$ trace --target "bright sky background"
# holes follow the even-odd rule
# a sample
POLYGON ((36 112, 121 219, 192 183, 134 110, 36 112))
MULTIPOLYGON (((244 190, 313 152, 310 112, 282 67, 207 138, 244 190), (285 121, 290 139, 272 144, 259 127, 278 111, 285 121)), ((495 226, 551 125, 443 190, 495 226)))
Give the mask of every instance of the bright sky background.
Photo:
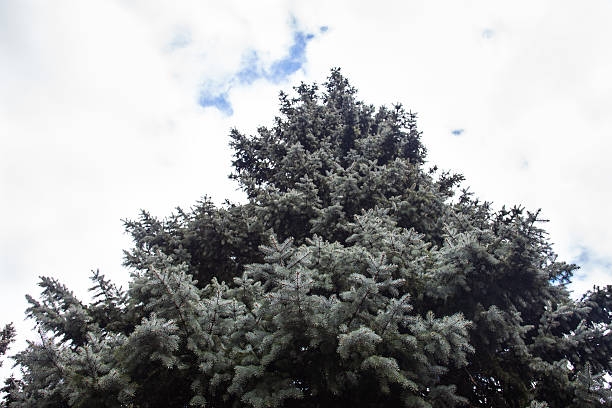
MULTIPOLYGON (((431 165, 464 173, 473 192, 498 206, 522 204, 551 220, 547 228, 561 259, 582 265, 573 285, 575 298, 594 285, 612 284, 612 233, 610 227, 612 156, 612 2, 606 1, 320 1, 176 1, 126 0, 48 1, 0 0, 0 245, 0 325, 14 321, 21 337, 12 352, 22 348, 31 323, 24 322, 25 293, 37 294, 38 275, 55 276, 85 297, 90 269, 97 269, 125 285, 129 273, 121 267, 122 250, 130 245, 120 219, 135 218, 142 207, 163 218, 177 206, 188 208, 206 193, 217 202, 242 198, 229 179, 231 153, 227 146, 231 126, 252 134, 258 125, 270 125, 277 111, 277 93, 305 81, 323 83, 331 67, 339 66, 359 91, 359 98, 376 105, 400 102, 417 113, 431 165)), ((0 379, 8 373, 9 362, 0 370, 0 379)))

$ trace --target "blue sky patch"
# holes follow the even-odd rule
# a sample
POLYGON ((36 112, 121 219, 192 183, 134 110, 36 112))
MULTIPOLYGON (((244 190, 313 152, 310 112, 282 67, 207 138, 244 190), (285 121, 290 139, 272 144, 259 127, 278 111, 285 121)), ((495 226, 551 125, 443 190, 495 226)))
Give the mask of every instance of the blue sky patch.
POLYGON ((251 50, 250 52, 246 54, 243 58, 245 67, 236 74, 236 78, 240 84, 250 84, 264 75, 260 67, 259 60, 259 56, 255 50, 251 50))
POLYGON ((191 32, 187 30, 183 30, 178 32, 177 32, 173 38, 168 45, 169 49, 172 51, 183 48, 187 47, 192 41, 191 32))
POLYGON ((464 129, 454 129, 450 132, 454 135, 457 136, 459 136, 464 133, 464 129))
MULTIPOLYGON (((268 68, 264 67, 257 51, 252 49, 243 56, 243 68, 232 76, 226 83, 224 92, 215 93, 208 91, 202 91, 200 95, 199 104, 203 107, 215 107, 223 112, 227 115, 233 115, 233 110, 228 98, 228 93, 231 88, 237 84, 244 85, 250 85, 255 81, 262 78, 274 83, 278 83, 283 81, 302 68, 306 61, 306 49, 308 42, 314 38, 314 34, 296 30, 293 34, 293 42, 289 48, 287 54, 283 57, 271 63, 268 68)), ((323 26, 319 29, 323 32, 327 31, 327 26, 323 26)))
POLYGON ((484 29, 481 34, 484 39, 491 39, 494 35, 494 31, 491 29, 487 29, 489 28, 485 29, 484 29))
POLYGON ((277 83, 287 79, 287 77, 301 69, 306 61, 306 47, 308 42, 315 37, 313 34, 307 33, 300 31, 295 31, 294 36, 293 43, 290 47, 287 55, 280 59, 272 62, 268 69, 261 66, 261 61, 256 50, 249 51, 244 58, 244 67, 236 74, 236 78, 240 84, 250 84, 259 78, 264 78, 272 82, 277 83))
POLYGON ((273 82, 279 82, 283 80, 300 69, 306 61, 306 48, 308 41, 314 38, 314 34, 307 34, 297 30, 294 34, 294 41, 291 47, 290 47, 288 55, 281 59, 272 63, 266 77, 273 82))
POLYGON ((271 63, 268 69, 262 66, 258 53, 254 50, 249 51, 244 58, 244 67, 234 76, 240 84, 252 84, 256 79, 264 78, 275 83, 281 82, 294 73, 301 69, 306 61, 306 47, 308 42, 315 37, 314 35, 297 30, 294 34, 293 42, 288 51, 288 54, 282 58, 271 63))
POLYGON ((214 107, 218 109, 225 114, 229 116, 233 115, 233 109, 229 101, 227 92, 215 95, 205 92, 200 93, 199 105, 203 107, 214 107))

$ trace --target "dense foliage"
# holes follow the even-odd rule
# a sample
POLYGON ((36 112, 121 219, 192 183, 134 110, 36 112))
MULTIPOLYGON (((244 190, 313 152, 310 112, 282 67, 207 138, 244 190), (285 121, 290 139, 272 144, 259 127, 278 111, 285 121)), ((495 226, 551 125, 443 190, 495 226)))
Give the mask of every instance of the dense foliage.
MULTIPOLYGON (((7 324, 0 332, 0 357, 3 357, 7 352, 10 345, 13 341, 15 336, 15 330, 13 324, 7 324)), ((2 365, 2 360, 0 360, 0 368, 2 365)))
POLYGON ((576 266, 557 261, 537 214, 518 207, 496 211, 465 190, 457 191, 462 176, 425 168, 425 153, 414 115, 399 106, 376 108, 356 100, 356 92, 338 70, 333 70, 322 91, 315 85, 299 85, 294 96, 280 94, 280 115, 271 128, 260 128, 254 137, 231 131, 235 178, 247 194, 248 202, 217 207, 207 199, 162 221, 143 211, 141 218, 125 224, 135 243, 124 259, 133 279, 125 292, 97 273, 92 274, 94 301, 86 305, 54 278, 41 278, 42 298, 29 298, 28 316, 37 323, 41 337, 14 357, 24 377, 7 381, 5 404, 11 407, 414 407, 611 407, 612 397, 604 377, 612 368, 612 287, 596 288, 575 302, 566 290, 576 266))

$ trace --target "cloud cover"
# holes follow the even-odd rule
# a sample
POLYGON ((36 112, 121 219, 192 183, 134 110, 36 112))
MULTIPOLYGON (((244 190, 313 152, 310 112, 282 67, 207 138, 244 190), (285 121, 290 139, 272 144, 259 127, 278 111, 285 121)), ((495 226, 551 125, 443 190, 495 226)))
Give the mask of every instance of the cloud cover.
POLYGON ((232 125, 247 132, 273 121, 278 92, 302 81, 323 81, 332 66, 340 66, 359 90, 361 99, 377 104, 400 102, 418 113, 431 164, 464 173, 472 190, 483 199, 500 204, 523 204, 532 209, 542 208, 551 237, 562 259, 583 264, 573 288, 580 294, 593 284, 612 284, 610 271, 612 239, 608 211, 612 190, 609 180, 612 125, 612 50, 607 43, 612 33, 607 23, 612 12, 610 2, 503 2, 499 1, 447 2, 344 1, 166 2, 128 0, 124 1, 59 2, 0 1, 0 210, 4 218, 0 238, 0 322, 16 321, 22 341, 29 325, 23 323, 24 293, 34 293, 38 275, 54 275, 85 297, 89 270, 98 268, 120 282, 127 282, 127 272, 121 268, 121 250, 129 245, 119 220, 136 216, 143 207, 160 216, 169 214, 176 205, 188 207, 204 194, 210 194, 218 202, 242 197, 226 177, 231 170, 227 134, 232 125))

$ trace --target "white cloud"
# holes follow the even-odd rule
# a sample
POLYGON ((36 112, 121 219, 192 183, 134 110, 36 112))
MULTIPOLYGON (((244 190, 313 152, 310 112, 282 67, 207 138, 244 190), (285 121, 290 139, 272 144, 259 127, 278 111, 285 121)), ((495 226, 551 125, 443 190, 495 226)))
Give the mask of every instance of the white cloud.
POLYGON ((83 295, 89 270, 98 268, 120 282, 126 282, 126 272, 120 268, 121 250, 129 245, 119 219, 134 217, 142 206, 163 217, 177 205, 188 207, 206 193, 218 200, 240 197, 226 175, 231 171, 227 135, 232 125, 251 133, 260 124, 270 124, 277 110, 277 91, 301 80, 323 82, 331 66, 341 66, 367 103, 386 104, 398 101, 417 111, 432 163, 464 173, 476 194, 499 205, 519 203, 539 209, 552 221, 546 226, 563 259, 577 259, 582 248, 588 248, 598 263, 587 263, 575 288, 578 293, 594 284, 612 283, 610 271, 605 268, 612 242, 607 213, 612 191, 608 176, 612 171, 611 153, 612 51, 607 43, 612 34, 608 21, 611 3, 597 0, 586 5, 574 2, 398 2, 318 1, 208 2, 194 1, 171 2, 131 1, 52 2, 5 1, 0 3, 0 209, 5 218, 0 236, 0 275, 2 286, 0 323, 14 319, 23 333, 23 293, 33 293, 38 275, 55 275, 83 295), (196 104, 204 84, 224 86, 241 69, 246 55, 255 49, 263 67, 286 56, 295 30, 318 34, 321 25, 329 28, 308 43, 306 65, 280 86, 261 79, 247 86, 233 86, 227 94, 235 114, 230 118, 214 109, 203 109, 196 104), (452 129, 465 129, 461 135, 452 135, 452 129))

